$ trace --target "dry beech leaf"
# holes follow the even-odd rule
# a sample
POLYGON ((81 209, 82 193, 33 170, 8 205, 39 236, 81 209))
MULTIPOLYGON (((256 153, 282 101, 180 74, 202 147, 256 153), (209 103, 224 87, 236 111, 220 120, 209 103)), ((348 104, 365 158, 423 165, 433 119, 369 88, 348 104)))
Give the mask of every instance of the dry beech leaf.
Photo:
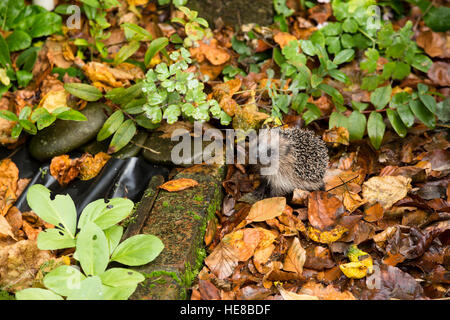
POLYGON ((351 213, 357 209, 359 207, 367 202, 367 200, 361 198, 358 194, 349 192, 345 192, 344 195, 343 199, 343 203, 346 209, 351 213))
POLYGON ((246 219, 247 223, 254 222, 258 222, 267 220, 275 218, 281 215, 286 206, 286 197, 273 197, 275 198, 270 198, 258 201, 252 206, 248 215, 246 219))
POLYGON ((77 159, 70 159, 69 155, 63 155, 52 158, 50 166, 50 174, 58 181, 61 186, 65 186, 73 180, 79 175, 79 169, 77 165, 79 160, 77 159))
POLYGON ((11 159, 7 158, 0 162, 0 215, 5 216, 9 209, 17 199, 17 194, 19 175, 19 171, 16 165, 11 159))
POLYGON ((165 183, 158 187, 160 188, 170 192, 174 192, 184 190, 198 185, 198 183, 196 180, 185 178, 181 178, 179 179, 171 180, 165 183))
POLYGON ((81 157, 78 165, 79 169, 79 178, 82 180, 89 180, 97 176, 108 161, 112 157, 104 152, 100 152, 93 156, 89 154, 85 154, 81 157))
POLYGON ((231 57, 227 50, 218 45, 217 39, 212 38, 212 39, 207 41, 209 42, 199 41, 197 42, 199 46, 190 48, 190 51, 194 59, 196 59, 199 63, 203 62, 205 58, 212 64, 218 66, 216 65, 221 65, 228 61, 231 57))
POLYGON ((368 180, 363 184, 362 191, 363 198, 367 200, 369 203, 373 203, 377 202, 381 204, 384 209, 388 209, 396 202, 402 199, 406 196, 408 192, 411 188, 411 178, 407 178, 403 176, 379 176, 377 177, 373 177, 368 180))
POLYGON ((297 41, 297 38, 289 33, 283 32, 278 32, 273 38, 276 43, 280 45, 281 48, 283 48, 291 41, 297 41))
POLYGON ((305 294, 309 295, 316 296, 321 300, 356 300, 352 293, 348 291, 341 292, 339 291, 331 285, 325 287, 321 284, 313 281, 310 281, 304 285, 303 285, 299 293, 301 294, 305 294))
POLYGON ((381 220, 383 217, 384 211, 382 206, 378 203, 378 202, 364 210, 364 220, 365 220, 369 222, 375 222, 381 220))
POLYGON ((320 299, 316 296, 314 296, 306 294, 298 294, 291 291, 288 291, 282 288, 280 288, 279 291, 284 300, 318 300, 320 299))
POLYGON ((300 276, 303 272, 303 267, 306 260, 306 253, 305 249, 301 245, 299 239, 295 237, 288 251, 284 261, 283 268, 286 271, 297 272, 300 276))
POLYGON ((205 263, 215 276, 216 275, 219 279, 225 279, 229 277, 233 273, 234 269, 238 264, 238 258, 232 247, 231 247, 222 240, 209 256, 205 259, 205 263))
POLYGON ((324 141, 329 143, 333 143, 333 147, 337 147, 340 144, 345 145, 349 145, 349 134, 348 130, 344 127, 334 127, 334 128, 327 130, 323 133, 323 137, 322 137, 324 141))
POLYGON ((332 228, 336 225, 338 220, 345 212, 345 208, 341 201, 337 197, 332 194, 322 191, 315 191, 311 192, 308 203, 308 219, 312 226, 318 229, 323 230, 328 230, 332 228))
POLYGON ((0 236, 9 236, 15 240, 17 240, 14 235, 13 232, 11 225, 9 223, 3 215, 0 215, 0 236))

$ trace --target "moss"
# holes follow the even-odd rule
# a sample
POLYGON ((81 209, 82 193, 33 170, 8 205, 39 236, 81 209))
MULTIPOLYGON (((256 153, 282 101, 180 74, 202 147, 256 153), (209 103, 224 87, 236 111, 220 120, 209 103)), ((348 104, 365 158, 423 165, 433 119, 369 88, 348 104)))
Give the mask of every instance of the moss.
POLYGON ((202 200, 203 202, 204 197, 201 195, 196 195, 195 197, 194 195, 194 200, 197 201, 201 202, 202 200))
POLYGON ((7 292, 8 291, 0 290, 0 300, 15 300, 15 297, 7 292))
POLYGON ((169 202, 168 201, 164 201, 162 204, 163 207, 166 208, 169 206, 169 202))

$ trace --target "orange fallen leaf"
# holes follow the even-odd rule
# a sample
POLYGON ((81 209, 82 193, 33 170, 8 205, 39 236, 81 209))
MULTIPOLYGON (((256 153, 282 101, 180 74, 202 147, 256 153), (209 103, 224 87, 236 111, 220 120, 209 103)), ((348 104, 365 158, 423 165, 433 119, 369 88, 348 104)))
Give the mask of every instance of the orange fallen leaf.
POLYGON ((58 181, 61 186, 65 186, 73 180, 79 175, 79 169, 77 165, 79 159, 70 159, 69 155, 63 155, 52 158, 50 166, 50 172, 53 177, 58 181))
POLYGON ((252 222, 256 222, 268 220, 280 216, 285 208, 286 204, 286 198, 282 197, 276 197, 272 198, 264 199, 255 203, 251 208, 249 213, 246 219, 248 223, 252 222))
POLYGON ((365 210, 364 211, 365 214, 363 219, 369 222, 375 222, 380 220, 383 218, 384 210, 382 206, 377 202, 378 203, 376 203, 365 210))
POLYGON ((0 162, 0 212, 2 216, 5 216, 9 209, 17 199, 17 194, 19 175, 19 171, 16 165, 11 159, 7 158, 0 162))
POLYGON ((289 42, 293 41, 297 41, 297 38, 289 33, 283 32, 278 32, 273 38, 276 43, 280 45, 281 48, 284 48, 289 42))
POLYGON ((303 272, 303 267, 306 260, 306 253, 305 249, 301 245, 299 239, 295 237, 288 251, 284 261, 283 268, 286 271, 297 272, 300 276, 303 272))
POLYGON ((111 157, 111 156, 103 152, 99 152, 94 157, 90 154, 86 154, 81 157, 78 165, 80 174, 79 175, 80 180, 89 180, 93 178, 98 175, 101 170, 111 157))
POLYGON ((177 179, 169 181, 158 187, 167 191, 172 192, 184 190, 188 188, 197 186, 198 182, 192 179, 184 178, 179 178, 181 179, 177 179))
POLYGON ((336 147, 340 144, 347 145, 349 145, 349 133, 347 129, 343 127, 335 127, 333 128, 325 131, 322 138, 326 142, 333 143, 333 146, 336 147))

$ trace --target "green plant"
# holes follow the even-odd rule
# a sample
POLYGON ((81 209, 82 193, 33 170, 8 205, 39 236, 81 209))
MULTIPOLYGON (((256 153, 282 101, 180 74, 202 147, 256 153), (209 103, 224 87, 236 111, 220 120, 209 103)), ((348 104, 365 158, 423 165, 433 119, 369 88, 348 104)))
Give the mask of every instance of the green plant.
POLYGON ((32 5, 25 5, 24 0, 5 0, 0 2, 0 29, 6 33, 6 39, 0 34, 0 96, 11 88, 24 87, 28 85, 32 78, 32 70, 40 47, 32 47, 33 39, 56 33, 61 31, 62 21, 61 17, 57 13, 49 12, 40 6, 32 5), (14 68, 11 60, 10 53, 19 51, 24 50, 19 56, 16 61, 16 68, 14 68))
POLYGON ((450 30, 450 8, 443 5, 439 7, 434 6, 432 1, 424 0, 405 0, 412 4, 417 5, 421 9, 424 21, 426 25, 430 27, 434 31, 441 32, 445 32, 450 30))
MULTIPOLYGON (((105 32, 111 25, 106 18, 106 9, 109 9, 113 7, 119 7, 121 3, 117 0, 79 0, 83 3, 82 12, 85 14, 89 21, 90 29, 90 36, 94 39, 94 43, 89 43, 86 39, 80 38, 75 40, 74 44, 81 48, 86 47, 96 50, 105 58, 108 54, 103 41, 110 37, 110 33, 105 32)), ((68 15, 67 9, 68 5, 61 5, 54 10, 68 15)), ((83 53, 79 49, 77 55, 83 58, 83 53)))
POLYGON ((360 68, 366 72, 362 83, 361 88, 371 91, 388 80, 401 80, 408 76, 411 72, 411 67, 426 73, 432 64, 431 59, 422 52, 411 38, 413 34, 411 21, 408 21, 403 28, 398 31, 394 31, 391 23, 387 23, 379 30, 377 39, 374 44, 374 48, 370 48, 365 51, 365 59, 360 64, 360 68), (382 75, 378 75, 376 72, 378 60, 382 55, 389 61, 383 65, 382 75))
POLYGON ((43 220, 54 225, 54 229, 47 229, 39 233, 37 241, 38 248, 42 250, 52 250, 76 247, 74 257, 79 263, 81 267, 64 265, 50 271, 43 279, 43 284, 48 289, 30 288, 16 292, 17 300, 39 299, 52 300, 62 300, 64 296, 69 300, 75 299, 102 300, 121 300, 126 299, 133 293, 140 282, 144 281, 145 277, 139 272, 129 269, 115 267, 107 269, 108 264, 113 261, 130 266, 136 266, 145 264, 155 259, 163 249, 163 243, 156 237, 152 235, 137 235, 120 242, 124 228, 116 224, 129 216, 134 206, 133 202, 127 199, 115 198, 106 202, 102 199, 90 203, 83 211, 78 222, 75 205, 69 195, 57 195, 52 201, 50 197, 50 190, 41 185, 34 185, 28 189, 27 199, 28 203, 34 212, 43 220))
POLYGON ((181 115, 188 119, 192 119, 206 121, 210 120, 210 113, 224 124, 230 123, 231 119, 220 107, 215 99, 207 100, 207 95, 203 92, 204 84, 198 80, 192 72, 186 72, 191 62, 190 53, 182 47, 179 51, 175 51, 170 54, 171 64, 169 65, 163 62, 147 72, 146 78, 143 82, 142 89, 147 99, 146 103, 143 107, 146 117, 154 124, 160 123, 163 118, 170 124, 176 122, 181 115))
POLYGON ((49 126, 57 119, 77 121, 86 121, 87 119, 83 114, 68 107, 60 107, 50 112, 46 109, 41 107, 33 109, 28 106, 23 108, 18 116, 13 112, 6 110, 0 110, 0 117, 16 123, 11 132, 11 137, 15 139, 24 131, 32 135, 36 134, 38 130, 41 130, 49 126))
POLYGON ((183 6, 187 4, 188 0, 158 0, 158 4, 162 6, 165 5, 169 5, 167 4, 173 3, 174 6, 178 7, 183 6))
POLYGON ((212 33, 206 20, 198 16, 198 12, 183 6, 179 6, 178 10, 182 11, 187 19, 187 21, 181 18, 175 17, 170 21, 174 23, 179 23, 185 27, 185 31, 186 37, 183 41, 183 45, 186 47, 190 47, 197 41, 201 40, 206 37, 207 38, 212 38, 212 33))
POLYGON ((287 89, 282 89, 285 85, 285 81, 281 82, 280 88, 272 88, 271 81, 273 74, 269 74, 269 78, 267 89, 273 105, 272 110, 272 116, 281 118, 281 111, 285 113, 289 112, 289 106, 302 116, 307 125, 321 116, 321 112, 319 108, 312 103, 307 102, 310 95, 318 97, 325 93, 330 95, 338 110, 344 111, 345 107, 343 106, 344 100, 340 92, 333 87, 325 83, 325 77, 330 76, 335 79, 342 82, 349 82, 348 77, 342 72, 337 69, 338 65, 350 61, 354 55, 354 49, 345 49, 336 54, 333 60, 330 59, 324 47, 317 44, 310 40, 291 40, 282 50, 274 49, 274 60, 280 66, 282 74, 282 78, 291 78, 292 82, 287 89), (316 55, 320 63, 319 67, 310 70, 306 65, 307 59, 312 59, 316 55))

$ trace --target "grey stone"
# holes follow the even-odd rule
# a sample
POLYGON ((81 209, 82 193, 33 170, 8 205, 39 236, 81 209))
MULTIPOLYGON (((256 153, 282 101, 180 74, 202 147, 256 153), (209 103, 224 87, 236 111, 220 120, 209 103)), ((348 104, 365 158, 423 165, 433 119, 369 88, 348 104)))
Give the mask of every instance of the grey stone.
POLYGON ((100 103, 91 103, 81 111, 87 118, 87 121, 79 121, 57 120, 50 126, 37 133, 30 141, 29 150, 32 156, 39 160, 46 160, 59 155, 65 154, 83 145, 95 137, 107 118, 107 113, 108 107, 100 103))

